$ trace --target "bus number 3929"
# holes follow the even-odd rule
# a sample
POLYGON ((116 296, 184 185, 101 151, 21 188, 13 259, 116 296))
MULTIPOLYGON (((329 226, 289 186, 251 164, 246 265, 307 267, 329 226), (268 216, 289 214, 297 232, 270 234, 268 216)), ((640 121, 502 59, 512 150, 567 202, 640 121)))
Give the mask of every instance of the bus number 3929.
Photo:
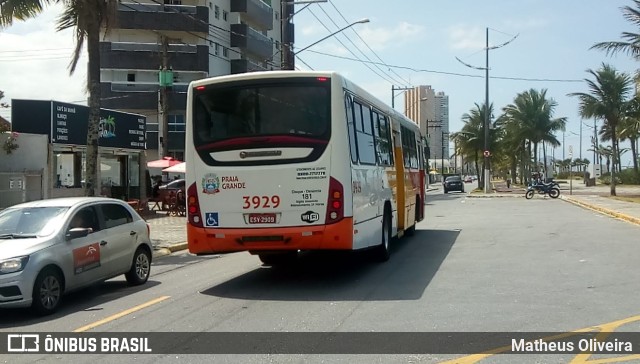
POLYGON ((280 197, 276 195, 271 196, 243 196, 244 203, 243 205, 243 209, 248 209, 250 208, 257 209, 261 207, 264 208, 277 208, 280 203, 280 197))

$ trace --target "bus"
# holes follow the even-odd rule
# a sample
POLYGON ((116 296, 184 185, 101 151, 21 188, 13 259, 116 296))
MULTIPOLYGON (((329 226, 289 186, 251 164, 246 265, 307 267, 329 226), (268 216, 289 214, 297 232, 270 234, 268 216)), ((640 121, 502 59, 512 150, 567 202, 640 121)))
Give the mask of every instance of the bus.
POLYGON ((221 76, 190 82, 187 99, 185 149, 187 204, 187 239, 190 253, 201 255, 246 251, 258 256, 266 266, 292 261, 300 251, 373 249, 375 257, 383 262, 389 259, 391 238, 411 235, 424 216, 426 145, 418 125, 336 72, 302 71, 267 71, 221 76))

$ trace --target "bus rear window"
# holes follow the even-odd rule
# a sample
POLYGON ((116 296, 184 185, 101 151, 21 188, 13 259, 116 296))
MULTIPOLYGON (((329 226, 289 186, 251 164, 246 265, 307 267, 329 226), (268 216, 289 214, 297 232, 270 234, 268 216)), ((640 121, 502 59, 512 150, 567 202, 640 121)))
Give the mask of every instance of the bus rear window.
POLYGON ((209 85, 204 90, 194 90, 193 119, 193 135, 196 148, 235 138, 249 138, 269 136, 294 136, 323 140, 328 140, 330 136, 330 82, 320 82, 316 79, 305 79, 252 81, 209 85))

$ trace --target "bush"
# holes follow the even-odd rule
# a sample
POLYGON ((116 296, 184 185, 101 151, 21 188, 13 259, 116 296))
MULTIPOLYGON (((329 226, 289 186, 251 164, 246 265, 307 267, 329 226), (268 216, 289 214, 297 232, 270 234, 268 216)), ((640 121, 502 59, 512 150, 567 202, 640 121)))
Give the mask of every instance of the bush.
POLYGON ((638 176, 632 168, 628 168, 616 174, 616 175, 623 184, 640 184, 640 176, 638 176))
MULTIPOLYGON (((602 183, 606 185, 610 185, 611 183, 611 178, 610 173, 607 173, 607 175, 604 175, 600 177, 601 184, 602 183)), ((622 182, 621 178, 618 176, 616 176, 616 184, 621 184, 622 182)))
MULTIPOLYGON (((570 173, 568 172, 560 172, 553 178, 558 179, 569 179, 570 175, 570 173)), ((584 173, 585 172, 579 172, 575 171, 571 173, 571 176, 574 180, 583 179, 584 173)))

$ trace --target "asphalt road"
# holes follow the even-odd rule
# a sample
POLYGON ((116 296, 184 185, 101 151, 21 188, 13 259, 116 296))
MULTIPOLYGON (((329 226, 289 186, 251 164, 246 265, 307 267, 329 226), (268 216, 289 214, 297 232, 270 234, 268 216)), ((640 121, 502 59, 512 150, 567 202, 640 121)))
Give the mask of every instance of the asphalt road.
MULTIPOLYGON (((304 254, 296 266, 281 269, 261 266, 258 259, 246 253, 204 258, 178 253, 155 262, 150 282, 143 287, 127 288, 124 279, 111 280, 102 285, 69 295, 60 313, 46 318, 35 318, 26 310, 0 310, 0 332, 68 332, 76 330, 92 332, 392 332, 523 332, 565 332, 602 325, 609 331, 640 331, 640 310, 637 299, 640 286, 638 227, 596 214, 559 200, 510 198, 467 198, 466 194, 432 191, 426 200, 427 216, 413 237, 405 237, 394 245, 391 260, 382 264, 371 262, 367 254, 304 254)), ((454 358, 460 363, 571 362, 576 355, 497 355, 484 358, 444 354, 355 355, 182 355, 147 355, 132 356, 104 355, 56 355, 57 359, 71 363, 91 361, 106 362, 124 360, 142 363, 187 361, 192 362, 353 362, 372 363, 442 362, 454 358)), ((0 358, 0 362, 30 362, 55 358, 43 355, 11 355, 0 358)))

